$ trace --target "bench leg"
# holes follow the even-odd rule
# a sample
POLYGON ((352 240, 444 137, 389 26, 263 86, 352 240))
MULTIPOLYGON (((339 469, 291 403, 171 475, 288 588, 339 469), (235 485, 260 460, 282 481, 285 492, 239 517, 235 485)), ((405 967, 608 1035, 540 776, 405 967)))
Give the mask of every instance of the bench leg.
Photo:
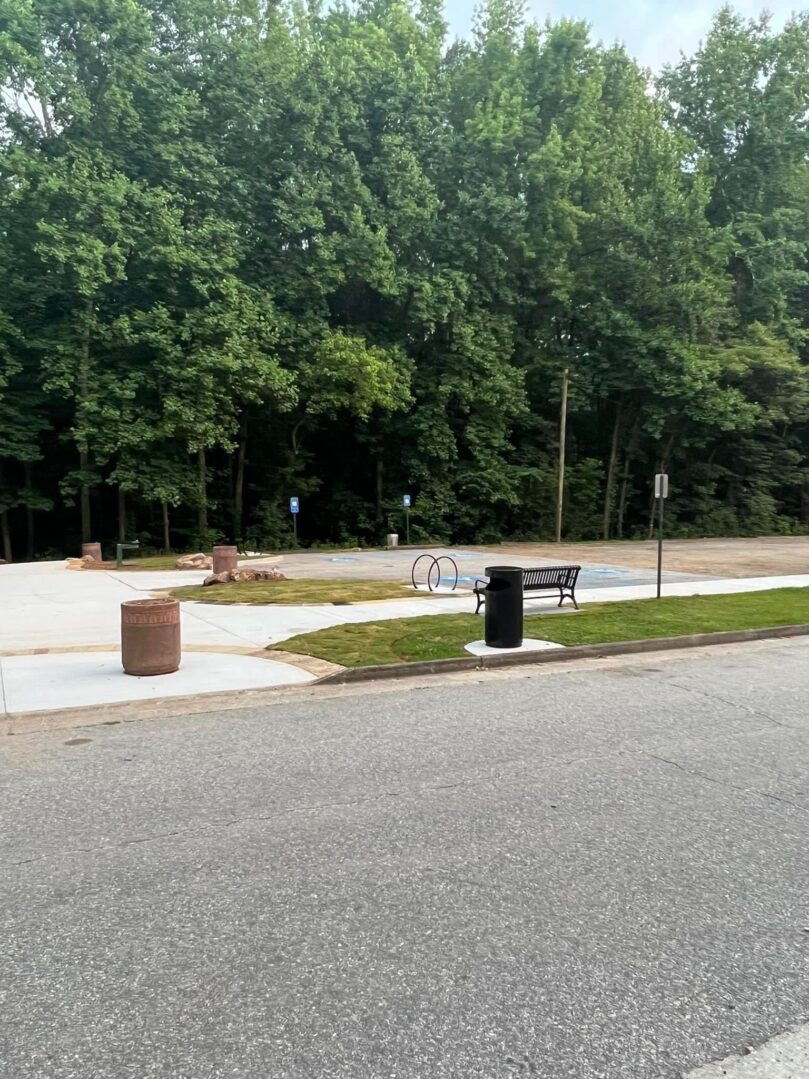
POLYGON ((475 614, 478 614, 481 606, 483 602, 483 599, 480 594, 476 593, 476 597, 477 603, 475 614))
POLYGON ((565 598, 570 598, 573 603, 576 610, 580 610, 574 594, 573 590, 566 594, 560 588, 560 599, 558 607, 561 607, 565 598))

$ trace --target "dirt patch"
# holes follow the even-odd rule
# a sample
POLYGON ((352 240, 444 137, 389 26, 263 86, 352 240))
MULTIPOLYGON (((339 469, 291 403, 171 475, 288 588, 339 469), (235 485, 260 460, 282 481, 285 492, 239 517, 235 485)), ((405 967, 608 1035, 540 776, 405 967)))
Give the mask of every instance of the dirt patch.
MULTIPOLYGON (((681 540, 667 540, 665 546, 665 569, 671 572, 703 574, 713 577, 755 577, 809 573, 809 537, 765 537, 759 538, 681 540)), ((657 541, 627 542, 560 544, 508 544, 497 547, 474 549, 501 554, 511 552, 519 557, 532 557, 587 564, 620 566, 650 570, 656 567, 657 541)))
MULTIPOLYGON (((550 562, 615 567, 651 571, 656 568, 657 543, 653 540, 580 543, 508 543, 500 545, 460 545, 454 548, 436 546, 419 550, 336 552, 309 551, 284 554, 281 560, 282 570, 289 578, 410 580, 410 566, 419 554, 430 550, 433 554, 462 552, 457 564, 460 574, 467 577, 482 574, 486 565, 516 563, 525 566, 550 562), (480 556, 474 559, 466 557, 472 554, 480 556)), ((711 578, 734 577, 762 577, 809 573, 809 540, 809 536, 725 539, 666 540, 664 568, 667 572, 704 575, 711 578)))

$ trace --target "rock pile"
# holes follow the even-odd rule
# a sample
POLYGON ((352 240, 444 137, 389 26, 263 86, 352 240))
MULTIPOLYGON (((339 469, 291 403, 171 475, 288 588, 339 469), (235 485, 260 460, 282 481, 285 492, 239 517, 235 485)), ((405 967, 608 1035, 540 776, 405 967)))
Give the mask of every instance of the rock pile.
POLYGON ((287 579, 277 568, 267 569, 236 569, 208 576, 202 583, 206 586, 230 583, 267 582, 287 579))
POLYGON ((104 564, 100 562, 91 555, 86 555, 79 558, 68 558, 66 561, 66 568, 71 569, 108 568, 112 565, 114 567, 116 563, 110 563, 104 564))
POLYGON ((180 570, 189 569, 208 569, 212 568, 212 557, 200 552, 199 553, 189 554, 181 556, 175 563, 175 568, 180 570))

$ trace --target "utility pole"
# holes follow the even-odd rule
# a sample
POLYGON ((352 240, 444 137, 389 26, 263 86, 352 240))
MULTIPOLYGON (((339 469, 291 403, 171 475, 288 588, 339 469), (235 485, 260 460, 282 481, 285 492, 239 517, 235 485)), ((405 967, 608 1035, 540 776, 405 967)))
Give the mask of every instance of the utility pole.
POLYGON ((564 492, 566 439, 567 406, 569 373, 569 369, 565 368, 563 374, 561 400, 558 483, 556 511, 555 541, 561 543, 564 492))
POLYGON ((657 586, 657 599, 661 598, 662 590, 663 533, 664 529, 664 504, 668 494, 668 475, 661 473, 655 475, 655 497, 658 502, 658 510, 659 514, 658 527, 657 586))

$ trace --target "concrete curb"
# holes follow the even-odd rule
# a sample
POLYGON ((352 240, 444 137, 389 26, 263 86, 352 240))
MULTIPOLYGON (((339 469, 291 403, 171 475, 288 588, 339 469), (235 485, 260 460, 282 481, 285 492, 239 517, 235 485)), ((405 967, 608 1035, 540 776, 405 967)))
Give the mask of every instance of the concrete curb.
POLYGON ((513 653, 500 656, 473 657, 351 668, 346 668, 318 680, 318 685, 336 685, 421 676, 460 671, 496 669, 506 667, 569 662, 576 660, 694 648, 809 635, 809 624, 734 631, 727 631, 671 637, 575 646, 532 653, 513 653))
POLYGON ((196 715, 212 712, 269 706, 280 703, 299 703, 306 692, 318 689, 431 675, 606 658, 623 655, 649 653, 809 635, 809 624, 778 627, 580 646, 533 653, 517 653, 493 657, 472 657, 339 670, 306 685, 268 687, 85 706, 69 709, 7 714, 0 717, 0 737, 44 733, 51 731, 196 715))
POLYGON ((74 708, 12 713, 0 716, 0 737, 44 733, 56 730, 119 724, 135 721, 176 718, 207 713, 267 706, 283 701, 289 703, 300 702, 301 691, 311 689, 320 683, 315 681, 304 685, 284 685, 167 697, 82 706, 74 708))

